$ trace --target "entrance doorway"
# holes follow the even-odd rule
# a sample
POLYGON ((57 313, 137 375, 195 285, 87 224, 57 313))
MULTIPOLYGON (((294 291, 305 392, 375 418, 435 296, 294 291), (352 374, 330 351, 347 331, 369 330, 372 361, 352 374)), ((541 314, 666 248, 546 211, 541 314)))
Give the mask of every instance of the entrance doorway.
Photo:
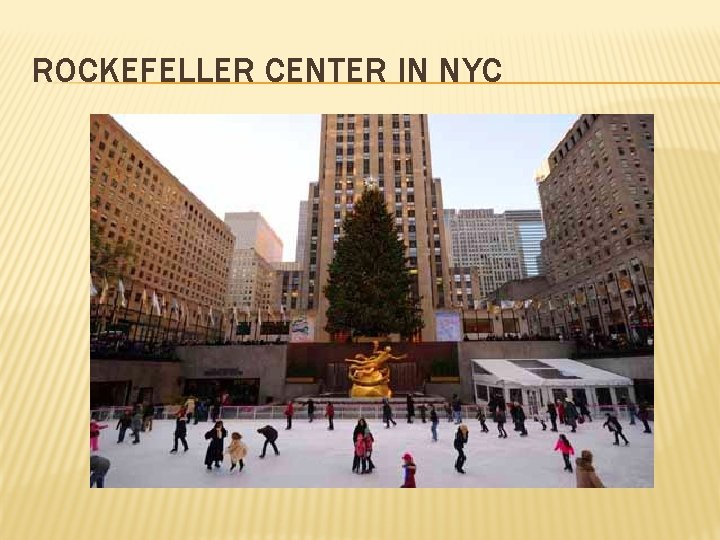
POLYGON ((91 382, 90 393, 90 402, 91 408, 110 406, 118 406, 127 405, 132 384, 131 380, 124 380, 122 381, 113 381, 91 382))
POLYGON ((187 379, 185 387, 185 395, 192 395, 203 400, 214 400, 227 393, 229 397, 229 405, 258 405, 259 393, 259 379, 255 378, 219 378, 215 379, 187 379))
POLYGON ((528 411, 530 415, 534 416, 539 415, 540 409, 539 392, 534 389, 527 389, 528 405, 528 411))
POLYGON ((611 396, 610 389, 606 387, 599 387, 595 389, 596 393, 597 401, 601 412, 612 412, 613 409, 612 404, 612 400, 611 396))

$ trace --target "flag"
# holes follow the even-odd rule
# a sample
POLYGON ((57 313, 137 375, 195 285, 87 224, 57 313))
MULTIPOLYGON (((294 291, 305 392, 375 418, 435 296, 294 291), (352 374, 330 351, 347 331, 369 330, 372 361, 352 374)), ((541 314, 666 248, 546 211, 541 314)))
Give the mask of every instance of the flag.
POLYGON ((501 307, 496 305, 492 305, 491 307, 492 311, 493 314, 497 315, 501 314, 501 307))
POLYGON ((261 311, 262 310, 258 309, 257 324, 259 329, 260 327, 260 330, 262 326, 261 315, 261 311))
POLYGON ((476 299, 474 301, 474 310, 476 310, 476 311, 480 309, 480 301, 476 299))
POLYGON ((523 309, 524 307, 524 301, 520 300, 516 300, 515 302, 514 300, 513 307, 515 309, 523 309))
POLYGON ((548 306, 549 311, 553 311, 555 309, 553 303, 552 299, 548 299, 547 304, 547 308, 548 306))
POLYGON ((170 312, 171 318, 174 312, 177 316, 177 320, 179 320, 180 316, 179 310, 179 305, 176 298, 173 297, 171 303, 171 308, 170 312))
POLYGON ((575 293, 575 298, 578 305, 582 306, 586 305, 587 301, 587 299, 585 293, 579 292, 575 293))
POLYGON ((180 312, 181 316, 184 316, 187 321, 187 313, 188 313, 186 304, 185 303, 181 303, 180 308, 180 312))
POLYGON ((144 310, 144 308, 147 302, 147 293, 145 288, 143 288, 143 290, 141 298, 141 304, 140 308, 141 314, 144 310))
POLYGON ((623 291, 631 290, 632 286, 630 280, 626 277, 619 277, 618 281, 620 290, 623 291))
POLYGON ((91 298, 97 296, 98 292, 94 285, 92 280, 92 276, 90 274, 90 296, 91 298))
POLYGON ((250 308, 249 306, 245 306, 245 310, 248 322, 251 318, 251 313, 250 308))
POLYGON ((233 322, 237 321, 237 308, 234 306, 232 309, 232 320, 233 322))
POLYGON ((124 285, 121 279, 119 279, 118 282, 118 295, 120 296, 121 302, 121 307, 125 308, 126 306, 125 291, 124 285))
POLYGON ((576 299, 574 294, 572 295, 566 295, 565 298, 567 304, 571 307, 575 307, 576 305, 576 299))
POLYGON ((514 302, 509 300, 501 300, 501 305, 500 303, 501 309, 513 309, 514 305, 514 302))
POLYGON ((107 300, 108 290, 108 285, 107 281, 104 277, 103 280, 103 284, 99 300, 100 305, 101 304, 105 304, 107 300))
POLYGON ((280 307, 280 311, 283 324, 286 320, 285 315, 285 308, 283 304, 281 302, 280 307))
POLYGON ((526 310, 530 308, 533 304, 533 300, 532 299, 528 299, 524 301, 523 306, 526 310))
POLYGON ((211 327, 215 327, 215 323, 212 308, 210 306, 208 314, 211 327))
POLYGON ((153 291, 152 300, 152 309, 156 310, 156 314, 159 315, 161 314, 161 310, 158 298, 156 294, 156 291, 153 291))

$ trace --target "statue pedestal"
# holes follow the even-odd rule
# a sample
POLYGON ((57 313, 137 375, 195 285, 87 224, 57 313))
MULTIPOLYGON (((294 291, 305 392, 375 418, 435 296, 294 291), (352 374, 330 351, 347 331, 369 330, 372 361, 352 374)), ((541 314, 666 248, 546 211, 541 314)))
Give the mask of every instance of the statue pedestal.
POLYGON ((364 398, 368 397, 375 398, 392 398, 392 392, 387 384, 382 384, 370 386, 362 386, 364 385, 353 384, 350 391, 350 397, 356 398, 357 397, 364 398))

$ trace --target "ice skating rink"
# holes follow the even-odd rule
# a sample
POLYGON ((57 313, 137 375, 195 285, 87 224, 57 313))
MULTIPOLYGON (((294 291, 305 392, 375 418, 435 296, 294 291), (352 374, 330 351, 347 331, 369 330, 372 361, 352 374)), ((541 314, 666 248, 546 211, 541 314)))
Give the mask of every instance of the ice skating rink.
MULTIPOLYGON (((402 482, 401 457, 406 450, 413 454, 418 468, 416 478, 418 488, 435 487, 575 487, 575 475, 564 472, 561 453, 553 451, 558 434, 542 430, 540 424, 532 421, 526 423, 529 436, 521 439, 511 424, 506 424, 508 439, 498 439, 495 423, 488 422, 489 433, 482 433, 479 422, 473 419, 464 420, 469 429, 469 441, 465 448, 467 458, 464 476, 454 470, 455 454, 453 439, 457 427, 443 419, 438 426, 439 442, 431 441, 430 424, 418 421, 408 424, 398 416, 398 425, 387 430, 379 420, 368 420, 375 439, 373 460, 377 468, 372 474, 356 475, 351 472, 353 452, 352 434, 356 421, 336 420, 334 432, 327 430, 327 422, 321 418, 309 424, 305 418, 297 417, 291 431, 285 431, 285 421, 225 421, 227 432, 226 449, 233 431, 241 432, 249 451, 243 472, 229 472, 230 460, 226 455, 222 468, 207 471, 203 462, 207 445, 203 434, 213 426, 211 422, 187 425, 189 452, 183 452, 181 444, 177 454, 169 454, 173 443, 174 421, 155 421, 152 432, 141 434, 141 443, 133 446, 130 431, 126 433, 125 442, 118 445, 114 422, 101 432, 99 454, 111 459, 111 467, 106 478, 106 488, 147 487, 235 488, 250 487, 333 487, 388 488, 399 487, 402 482), (265 459, 258 459, 264 439, 256 430, 269 423, 279 431, 278 446, 281 455, 275 456, 270 446, 265 459)), ((623 421, 623 430, 631 446, 613 446, 614 436, 602 427, 604 418, 580 425, 574 435, 565 425, 559 428, 561 433, 566 433, 577 454, 585 448, 593 452, 596 472, 607 487, 653 487, 654 469, 653 434, 644 434, 642 424, 632 426, 623 421)))

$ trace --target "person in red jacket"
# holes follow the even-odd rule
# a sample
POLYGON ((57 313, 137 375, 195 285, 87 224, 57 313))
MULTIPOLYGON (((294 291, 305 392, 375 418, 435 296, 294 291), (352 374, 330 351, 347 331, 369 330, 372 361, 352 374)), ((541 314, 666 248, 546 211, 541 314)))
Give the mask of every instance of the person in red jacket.
POLYGON ((362 433, 358 433, 356 439, 354 449, 353 473, 360 474, 366 474, 366 456, 365 458, 366 448, 364 436, 362 433))
POLYGON ((365 451, 365 455, 367 466, 367 474, 372 473, 375 466, 371 458, 373 448, 374 438, 369 428, 366 428, 364 432, 365 451))
POLYGON ((334 430, 333 420, 334 418, 334 407, 332 403, 333 402, 328 402, 326 408, 325 414, 328 419, 329 424, 328 429, 329 430, 334 430))
POLYGON ((415 478, 416 468, 413 458, 410 453, 405 453, 402 458, 403 460, 404 478, 404 482, 401 488, 416 488, 415 478))
POLYGON ((100 430, 107 428, 107 424, 100 424, 94 416, 90 423, 90 447, 92 451, 99 451, 99 446, 98 446, 100 434, 100 430))
POLYGON ((556 400, 556 408, 558 416, 558 418, 561 424, 565 424, 565 408, 563 404, 560 400, 556 400))
POLYGON ((287 405, 286 409, 284 413, 285 414, 287 419, 287 423, 286 430, 291 430, 292 426, 292 418, 294 414, 294 409, 292 401, 289 401, 287 405))
POLYGON ((572 473, 573 471, 570 460, 570 455, 574 455, 574 450, 571 444, 564 434, 560 434, 554 449, 556 451, 561 451, 564 460, 565 466, 564 470, 572 473))

